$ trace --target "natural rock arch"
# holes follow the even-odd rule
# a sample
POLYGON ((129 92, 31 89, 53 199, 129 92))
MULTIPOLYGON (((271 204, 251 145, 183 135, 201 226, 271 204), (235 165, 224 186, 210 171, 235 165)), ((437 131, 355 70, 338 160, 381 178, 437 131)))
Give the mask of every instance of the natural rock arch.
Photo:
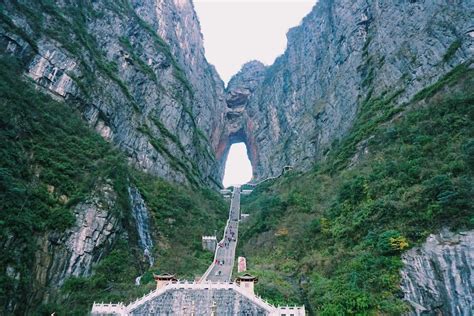
POLYGON ((226 90, 226 109, 224 113, 224 128, 220 136, 219 143, 216 152, 216 158, 218 159, 220 168, 220 174, 223 175, 226 162, 231 145, 242 142, 246 145, 248 157, 251 163, 253 172, 252 179, 255 179, 257 175, 258 155, 257 143, 255 139, 254 125, 247 112, 247 107, 249 99, 258 85, 263 79, 265 68, 263 64, 257 61, 251 61, 243 66, 240 72, 231 79, 226 90))

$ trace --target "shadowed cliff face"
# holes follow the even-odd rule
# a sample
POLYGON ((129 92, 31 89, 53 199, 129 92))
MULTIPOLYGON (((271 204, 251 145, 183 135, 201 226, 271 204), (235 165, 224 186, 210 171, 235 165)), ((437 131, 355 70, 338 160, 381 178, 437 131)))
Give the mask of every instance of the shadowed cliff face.
MULTIPOLYGON (((398 104, 404 103, 424 87, 436 82, 441 76, 473 55, 474 43, 472 20, 474 5, 473 1, 461 1, 455 5, 446 2, 418 1, 387 2, 358 0, 320 0, 299 26, 292 29, 287 33, 288 45, 285 53, 262 73, 258 73, 251 94, 229 99, 231 103, 238 102, 245 97, 246 103, 244 113, 238 113, 237 121, 250 125, 243 130, 251 153, 255 149, 258 155, 251 157, 256 180, 280 174, 284 166, 289 165, 301 170, 306 170, 325 157, 333 144, 349 133, 357 114, 368 100, 382 97, 393 97, 398 104)), ((221 157, 227 147, 221 143, 217 157, 221 157)), ((228 96, 233 87, 229 83, 228 96)), ((226 119, 227 123, 234 124, 232 120, 226 119)))
POLYGON ((176 182, 203 184, 216 187, 220 185, 228 149, 233 142, 242 141, 246 143, 256 180, 280 174, 284 166, 306 169, 325 157, 332 144, 348 133, 359 110, 366 100, 396 92, 395 99, 400 105, 421 89, 473 54, 472 26, 469 17, 473 10, 471 2, 463 2, 454 6, 450 4, 412 1, 394 4, 360 1, 320 1, 302 23, 288 32, 288 47, 272 66, 265 68, 257 62, 248 63, 230 83, 226 91, 215 70, 205 59, 199 23, 191 1, 162 1, 146 0, 120 4, 109 1, 78 7, 60 2, 53 6, 35 2, 30 13, 23 6, 7 1, 5 7, 7 14, 1 26, 1 52, 21 57, 25 63, 25 73, 39 85, 80 110, 87 122, 105 138, 118 145, 136 166, 148 172, 176 182), (53 31, 61 27, 69 30, 63 34, 53 31), (35 19, 43 21, 40 29, 35 19))
MULTIPOLYGON (((0 7, 0 56, 19 60, 19 73, 41 91, 64 103, 73 111, 77 111, 92 129, 123 152, 132 166, 147 173, 170 181, 195 186, 218 188, 222 177, 214 154, 222 124, 225 107, 224 86, 213 67, 206 62, 198 20, 190 1, 58 1, 3 1, 0 7)), ((120 217, 115 211, 122 208, 111 185, 81 193, 81 200, 63 210, 65 214, 73 213, 74 221, 67 229, 49 230, 34 235, 35 255, 28 259, 28 270, 17 269, 27 260, 7 265, 6 276, 13 284, 22 283, 30 275, 32 280, 27 289, 13 288, 10 296, 5 306, 6 310, 21 311, 30 308, 26 303, 52 302, 66 279, 72 277, 90 277, 94 266, 110 253, 120 233, 137 235, 146 257, 152 262, 152 256, 146 253, 153 243, 143 199, 137 189, 130 194, 130 204, 125 213, 135 214, 136 225, 124 222, 134 217, 120 217)), ((23 245, 13 234, 7 238, 8 247, 20 249, 23 245)), ((83 168, 76 165, 67 165, 62 172, 68 175, 73 168, 83 168)), ((61 164, 51 156, 51 164, 61 164)), ((72 155, 66 147, 63 155, 72 155)), ((94 155, 90 160, 102 158, 94 155)))
POLYGON ((132 215, 134 219, 139 239, 139 244, 143 251, 144 257, 147 257, 150 267, 153 266, 154 258, 151 253, 153 247, 153 243, 152 234, 150 230, 151 224, 149 211, 142 196, 137 188, 132 186, 132 187, 128 186, 128 191, 130 202, 132 210, 132 215))
POLYGON ((167 1, 147 0, 133 0, 136 13, 157 30, 158 35, 168 44, 174 56, 182 68, 193 87, 194 99, 191 105, 197 124, 209 139, 212 149, 216 150, 223 125, 222 116, 225 109, 225 99, 224 84, 214 67, 208 63, 205 57, 203 39, 198 18, 191 0, 171 0, 167 1))

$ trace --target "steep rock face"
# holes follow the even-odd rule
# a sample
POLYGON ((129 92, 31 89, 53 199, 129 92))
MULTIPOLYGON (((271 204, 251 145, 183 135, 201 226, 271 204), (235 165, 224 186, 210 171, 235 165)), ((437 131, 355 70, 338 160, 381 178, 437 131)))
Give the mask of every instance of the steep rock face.
POLYGON ((411 315, 469 315, 474 308, 474 231, 470 231, 456 234, 444 230, 441 234, 430 235, 427 240, 421 247, 417 247, 404 254, 402 258, 404 265, 402 272, 402 289, 404 293, 404 297, 412 307, 411 315))
POLYGON ((37 239, 38 252, 36 252, 33 289, 35 289, 32 299, 45 302, 49 301, 49 295, 54 294, 67 278, 72 276, 81 277, 86 277, 91 275, 93 265, 109 252, 121 228, 118 218, 114 213, 117 196, 110 184, 103 184, 95 190, 89 198, 75 206, 73 210, 76 220, 74 226, 61 233, 51 232, 37 239))
POLYGON ((330 148, 331 144, 347 134, 365 101, 383 96, 389 98, 400 104, 406 101, 424 87, 435 82, 452 68, 473 56, 474 48, 472 17, 474 13, 473 1, 460 1, 455 5, 441 1, 414 1, 388 2, 378 1, 320 0, 301 25, 290 30, 287 35, 288 45, 286 50, 265 73, 265 78, 250 98, 247 108, 249 120, 252 124, 258 157, 254 158, 254 172, 257 179, 280 174, 284 166, 288 165, 305 170, 322 158, 330 148))
POLYGON ((222 174, 230 147, 233 143, 242 142, 246 143, 249 158, 253 166, 256 166, 258 157, 254 129, 254 124, 249 117, 247 107, 249 99, 255 90, 261 83, 264 77, 266 67, 261 63, 257 61, 252 61, 245 64, 242 68, 239 73, 232 77, 226 89, 226 109, 224 115, 224 127, 220 135, 220 140, 216 152, 216 156, 220 164, 222 174))
POLYGON ((217 147, 218 138, 223 126, 223 113, 225 106, 224 84, 213 66, 208 64, 204 52, 203 39, 198 18, 191 0, 174 0, 170 1, 156 0, 149 0, 145 1, 133 1, 136 12, 146 21, 155 28, 157 32, 170 47, 173 54, 181 66, 194 89, 194 96, 193 111, 196 115, 196 122, 199 127, 209 137, 213 149, 217 147), (154 11, 149 10, 153 7, 154 11))
POLYGON ((118 145, 136 166, 148 172, 176 182, 203 184, 219 187, 221 177, 213 154, 215 145, 211 145, 214 131, 220 129, 221 115, 223 109, 223 85, 213 69, 204 58, 201 35, 198 22, 190 1, 170 1, 120 2, 106 1, 77 6, 68 2, 6 2, 0 21, 0 53, 20 57, 23 61, 26 75, 59 99, 64 100, 80 110, 83 116, 102 136, 118 145))

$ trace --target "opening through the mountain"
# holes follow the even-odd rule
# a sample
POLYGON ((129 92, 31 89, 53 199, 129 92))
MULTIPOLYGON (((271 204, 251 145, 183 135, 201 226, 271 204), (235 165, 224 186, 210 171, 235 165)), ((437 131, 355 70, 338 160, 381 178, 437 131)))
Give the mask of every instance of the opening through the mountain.
POLYGON ((244 184, 250 181, 252 177, 252 166, 248 156, 246 143, 241 142, 232 144, 229 151, 225 165, 225 168, 223 182, 224 187, 228 187, 234 185, 239 185, 244 184))

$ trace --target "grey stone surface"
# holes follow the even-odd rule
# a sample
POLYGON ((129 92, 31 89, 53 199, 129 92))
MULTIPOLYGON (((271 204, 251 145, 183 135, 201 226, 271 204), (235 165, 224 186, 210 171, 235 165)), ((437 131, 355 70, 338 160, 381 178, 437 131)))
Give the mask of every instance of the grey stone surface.
POLYGON ((247 150, 249 158, 252 163, 257 159, 258 154, 256 140, 254 136, 254 128, 252 122, 248 116, 247 107, 250 97, 263 80, 265 71, 265 66, 261 63, 257 61, 252 61, 245 64, 242 68, 239 73, 232 77, 226 89, 226 108, 224 114, 224 127, 221 131, 220 136, 220 140, 216 152, 216 156, 220 164, 221 174, 223 174, 224 169, 230 147, 233 143, 244 142, 247 146, 247 150))
MULTIPOLYGON (((47 36, 37 38, 37 51, 21 36, 5 27, 1 28, 0 52, 22 56, 26 63, 26 74, 41 86, 80 109, 87 121, 105 138, 117 144, 139 168, 173 181, 203 183, 217 188, 220 183, 229 146, 236 141, 246 141, 256 180, 280 174, 285 165, 305 170, 324 158, 332 143, 346 136, 365 97, 399 92, 395 102, 401 105, 424 87, 437 81, 442 75, 473 56, 474 42, 472 19, 474 5, 472 1, 447 2, 443 1, 407 1, 391 2, 356 0, 320 0, 299 26, 289 30, 287 50, 271 66, 266 67, 255 61, 248 63, 230 82, 226 90, 215 70, 205 59, 199 22, 190 0, 134 1, 124 14, 117 13, 111 1, 93 2, 91 11, 100 12, 96 18, 87 20, 87 32, 92 35, 105 62, 116 64, 115 79, 105 73, 84 46, 74 54, 61 43, 47 36), (81 78, 92 70, 95 82, 87 82, 81 78), (163 39, 158 40, 150 33, 150 29, 163 39), (448 57, 449 48, 457 47, 448 57)), ((31 20, 7 1, 5 8, 14 23, 26 33, 34 33, 31 20)), ((59 0, 58 7, 63 10, 67 5, 59 0)))
POLYGON ((211 307, 215 305, 215 316, 242 315, 267 315, 267 312, 239 293, 230 289, 210 289, 205 290, 189 289, 176 289, 170 290, 130 312, 130 315, 190 315, 193 309, 196 316, 211 315, 211 307))
POLYGON ((401 105, 424 87, 434 83, 455 66, 473 57, 474 49, 474 39, 469 31, 473 29, 474 1, 404 1, 320 0, 299 26, 291 29, 287 34, 288 44, 285 53, 266 69, 263 79, 249 98, 245 107, 246 113, 241 115, 246 118, 242 125, 252 126, 252 137, 256 141, 248 146, 257 156, 250 155, 254 169, 255 180, 278 175, 287 164, 299 169, 307 169, 322 159, 332 143, 346 135, 352 126, 363 101, 369 94, 376 98, 385 93, 400 92, 395 102, 401 105), (447 58, 448 49, 460 44, 447 58))
MULTIPOLYGON (((76 17, 67 10, 77 8, 72 1, 51 1, 61 17, 61 25, 50 24, 58 17, 41 10, 37 1, 2 1, 2 11, 16 27, 0 22, 0 54, 18 56, 24 64, 24 76, 57 99, 65 102, 80 113, 92 128, 123 151, 133 165, 149 173, 175 182, 207 185, 216 188, 220 185, 225 161, 231 143, 241 141, 247 143, 256 181, 281 174, 284 165, 305 170, 324 158, 331 145, 349 132, 364 99, 399 92, 395 102, 402 104, 423 88, 433 83, 462 62, 472 59, 474 51, 474 0, 449 1, 405 0, 401 1, 321 0, 299 25, 288 32, 288 48, 269 68, 255 61, 247 64, 230 82, 226 90, 213 67, 206 62, 198 20, 190 0, 130 0, 131 7, 112 0, 85 2, 84 41, 73 29, 76 17), (64 38, 41 32, 35 25, 37 19, 64 38), (24 4, 32 10, 27 14, 17 3, 24 4)), ((90 276, 92 264, 106 254, 118 231, 117 220, 110 211, 116 195, 106 186, 100 189, 108 198, 106 205, 95 199, 95 195, 75 207, 76 225, 65 233, 51 233, 39 238, 33 287, 38 297, 45 296, 44 287, 57 287, 69 276, 90 276)), ((455 246, 436 237, 433 245, 405 258, 413 258, 413 268, 407 268, 404 289, 410 289, 407 299, 427 309, 464 312, 467 294, 472 295, 472 272, 461 268, 462 260, 472 260, 472 247, 463 246, 462 236, 455 246), (468 275, 470 284, 455 275, 468 275)), ((18 272, 8 268, 8 275, 17 279, 18 272)), ((231 305, 243 302, 233 297, 231 305)), ((358 151, 364 153, 364 141, 358 151)), ((176 294, 180 301, 186 294, 176 294)))
MULTIPOLYGON (((20 1, 2 1, 2 22, 0 26, 0 55, 18 57, 23 67, 25 79, 33 81, 40 90, 69 105, 72 111, 78 111, 89 125, 108 141, 114 144, 125 153, 131 164, 146 172, 176 182, 202 185, 216 188, 220 185, 221 175, 213 152, 219 138, 212 133, 220 132, 225 105, 224 86, 211 65, 205 60, 202 40, 196 15, 190 1, 97 1, 80 3, 83 15, 73 14, 71 10, 81 11, 75 1, 51 1, 54 10, 44 10, 41 2, 28 0, 20 1), (83 20, 82 29, 76 24, 83 20)), ((34 280, 27 300, 34 302, 48 302, 67 277, 71 276, 88 277, 91 273, 93 265, 107 255, 122 227, 111 211, 115 204, 115 197, 104 210, 95 204, 95 192, 89 198, 74 209, 77 219, 76 225, 71 229, 61 233, 52 232, 37 239, 38 249, 34 264, 34 280)), ((146 248, 152 245, 146 219, 144 202, 139 193, 131 189, 131 211, 135 216, 139 239, 146 257, 146 248)), ((19 272, 10 269, 9 274, 20 279, 19 272)), ((154 261, 148 254, 149 264, 154 261)))
POLYGON ((55 295, 57 290, 67 278, 72 276, 81 277, 86 277, 91 275, 93 264, 97 263, 111 248, 121 228, 119 220, 114 213, 117 196, 110 184, 105 183, 96 188, 89 198, 75 206, 73 211, 76 218, 75 225, 62 233, 52 232, 37 238, 38 251, 36 253, 32 288, 36 290, 33 295, 44 302, 49 301, 49 295, 55 295))
POLYGON ((38 32, 35 23, 41 18, 45 28, 55 28, 53 22, 57 17, 42 11, 40 4, 34 1, 22 1, 42 16, 34 18, 11 1, 6 1, 4 7, 5 13, 21 32, 0 24, 0 53, 21 57, 25 66, 25 74, 58 99, 63 100, 81 112, 86 121, 106 139, 114 143, 126 153, 132 163, 144 171, 175 182, 201 184, 216 188, 220 185, 221 177, 214 152, 223 123, 222 114, 225 109, 224 86, 213 67, 206 62, 198 20, 190 1, 131 1, 131 6, 110 0, 91 3, 83 6, 84 14, 89 17, 83 26, 90 42, 85 43, 77 38, 82 35, 72 31, 76 22, 69 12, 75 6, 71 2, 55 1, 55 10, 65 18, 64 23, 71 19, 70 25, 66 24, 58 31, 65 38, 59 38, 38 32), (36 47, 26 40, 24 34, 34 39, 36 47))
POLYGON ((402 272, 402 282, 401 286, 404 293, 404 299, 408 301, 412 308, 410 315, 471 315, 474 310, 474 231, 454 233, 445 230, 439 234, 429 236, 423 245, 407 251, 402 258, 404 265, 402 272))
POLYGON ((135 11, 146 21, 150 23, 170 47, 173 54, 185 72, 186 76, 193 86, 195 98, 191 106, 196 117, 196 122, 209 139, 214 150, 216 148, 223 125, 223 113, 225 106, 224 84, 214 67, 207 62, 204 52, 203 38, 198 18, 191 0, 169 0, 165 1, 149 0, 133 0, 135 11))

